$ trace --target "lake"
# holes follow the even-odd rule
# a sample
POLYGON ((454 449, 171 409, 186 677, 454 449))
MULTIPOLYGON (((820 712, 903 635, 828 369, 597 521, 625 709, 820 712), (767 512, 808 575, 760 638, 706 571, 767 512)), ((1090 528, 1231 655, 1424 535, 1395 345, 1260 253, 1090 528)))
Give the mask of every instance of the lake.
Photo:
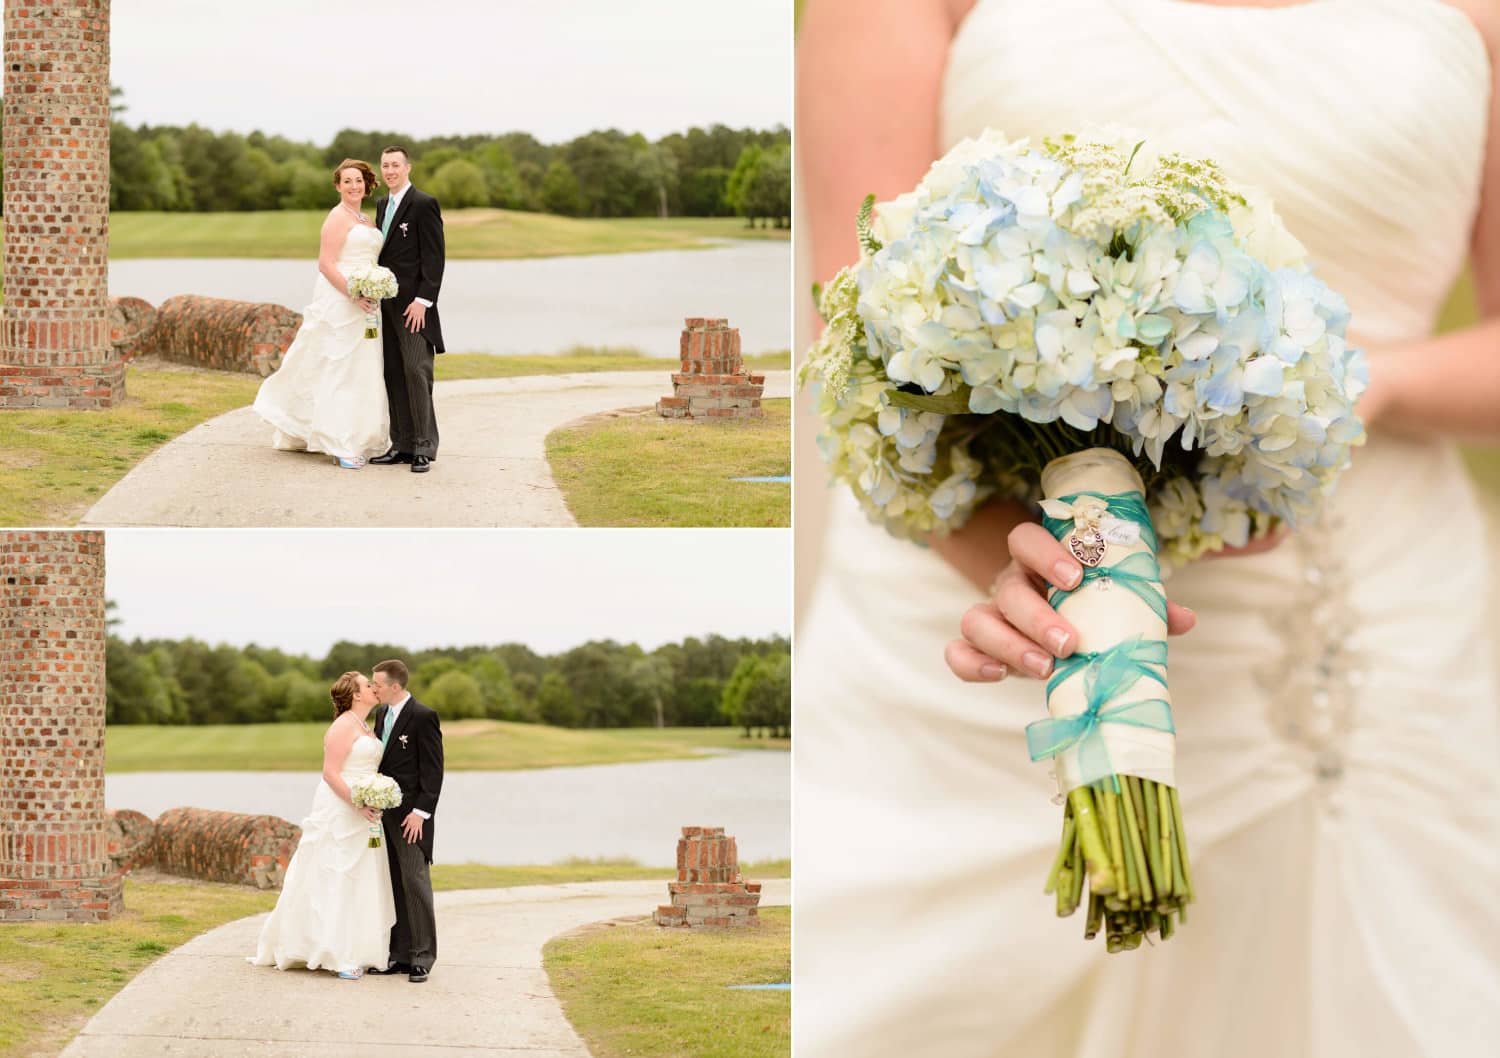
MULTIPOLYGON (((737 751, 701 759, 498 772, 452 771, 445 776, 437 819, 435 854, 438 862, 504 865, 547 864, 574 857, 628 857, 649 866, 675 866, 676 843, 683 825, 723 826, 735 838, 743 861, 791 857, 790 753, 777 751, 737 751)), ((106 802, 110 809, 134 809, 154 818, 171 808, 184 806, 273 815, 299 823, 308 810, 320 777, 308 772, 144 772, 107 775, 106 802)))
MULTIPOLYGON (((445 340, 450 351, 500 354, 560 352, 576 345, 634 346, 651 355, 676 358, 684 317, 723 317, 740 330, 745 354, 790 349, 791 251, 787 242, 741 240, 710 249, 509 260, 453 260, 446 263, 440 305, 445 340)), ((207 259, 135 259, 110 262, 110 294, 143 298, 156 306, 172 296, 187 294, 282 304, 300 312, 309 301, 316 274, 315 258, 304 260, 207 259)))

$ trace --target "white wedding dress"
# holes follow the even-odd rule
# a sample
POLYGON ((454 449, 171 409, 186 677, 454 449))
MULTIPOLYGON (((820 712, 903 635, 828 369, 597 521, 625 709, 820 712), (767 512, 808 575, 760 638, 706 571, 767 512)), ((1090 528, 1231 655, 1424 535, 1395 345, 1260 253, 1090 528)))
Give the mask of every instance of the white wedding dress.
MULTIPOLYGON (((288 867, 279 900, 260 933, 253 964, 349 972, 388 965, 390 930, 397 920, 386 848, 369 848, 370 824, 320 779, 309 816, 302 821, 302 837, 288 867)), ((354 742, 340 776, 347 784, 375 773, 384 750, 381 741, 364 734, 354 742)))
MULTIPOLYGON (((1484 527, 1472 487, 1451 444, 1375 434, 1356 456, 1322 525, 1263 555, 1198 563, 1170 579, 1169 595, 1198 612, 1197 629, 1171 642, 1169 675, 1178 733, 1178 773, 1197 896, 1188 921, 1168 943, 1116 955, 1082 939, 1082 914, 1059 920, 1042 888, 1062 827, 1047 766, 1029 762, 1022 729, 1045 711, 1039 682, 963 685, 946 670, 942 649, 979 593, 935 555, 873 528, 842 491, 834 498, 820 581, 798 630, 795 766, 797 892, 795 1051, 799 1058, 1074 1058, 1408 1058, 1493 1053, 1500 1036, 1500 746, 1484 527)), ((1463 13, 1437 0, 1319 0, 1284 9, 1210 7, 1170 0, 980 0, 953 41, 941 99, 943 149, 988 127, 1031 137, 1113 121, 1135 127, 1159 146, 1217 158, 1233 176, 1268 190, 1320 276, 1349 299, 1353 330, 1368 343, 1424 339, 1464 260, 1478 202, 1491 76, 1483 40, 1463 13)))
MULTIPOLYGON (((338 292, 320 272, 316 275, 311 303, 303 311, 303 322, 277 371, 263 382, 253 406, 256 412, 276 429, 272 444, 278 449, 319 452, 356 461, 386 452, 389 446, 389 406, 384 380, 384 352, 380 337, 365 339, 366 315, 353 301, 338 292)), ((375 264, 384 241, 378 229, 362 225, 351 228, 335 265, 346 278, 352 271, 375 264)))

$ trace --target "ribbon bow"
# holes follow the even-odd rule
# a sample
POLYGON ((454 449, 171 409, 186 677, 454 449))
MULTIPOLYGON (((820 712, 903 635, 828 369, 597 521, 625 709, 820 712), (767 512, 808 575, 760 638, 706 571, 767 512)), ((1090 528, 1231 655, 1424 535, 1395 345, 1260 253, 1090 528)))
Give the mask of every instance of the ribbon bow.
POLYGON ((1106 704, 1147 676, 1161 682, 1162 678, 1145 665, 1165 665, 1165 644, 1158 641, 1144 642, 1137 637, 1097 654, 1085 655, 1081 663, 1072 665, 1066 674, 1059 672, 1048 685, 1049 694, 1056 683, 1084 669, 1086 710, 1073 716, 1044 718, 1028 725, 1025 733, 1032 761, 1056 756, 1077 744, 1080 781, 1085 785, 1114 775, 1100 725, 1107 723, 1117 723, 1174 734, 1170 705, 1162 698, 1112 705, 1106 704))
POLYGON ((1069 598, 1095 581, 1117 581, 1145 602, 1163 623, 1167 620, 1166 598, 1159 590, 1161 575, 1156 558, 1150 552, 1136 552, 1110 567, 1085 567, 1079 584, 1074 589, 1052 589, 1049 594, 1049 602, 1056 610, 1069 598))

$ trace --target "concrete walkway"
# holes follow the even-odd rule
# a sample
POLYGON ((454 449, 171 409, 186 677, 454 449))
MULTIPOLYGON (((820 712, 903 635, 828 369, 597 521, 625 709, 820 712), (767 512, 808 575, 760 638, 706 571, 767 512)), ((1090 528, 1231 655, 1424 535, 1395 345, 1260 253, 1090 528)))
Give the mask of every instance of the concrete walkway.
MULTIPOLYGON (((664 881, 591 883, 438 893, 439 959, 428 982, 416 986, 400 975, 345 982, 326 972, 283 971, 247 964, 265 915, 238 920, 198 937, 149 966, 93 1017, 62 1058, 235 1058, 518 1058, 588 1058, 589 1051, 567 1021, 542 969, 542 946, 552 937, 590 923, 646 914, 668 899, 664 881)), ((761 906, 787 905, 790 900, 790 880, 766 880, 761 906)))
MULTIPOLYGON (((628 371, 440 382, 434 392, 442 439, 438 460, 427 475, 413 475, 406 466, 341 470, 328 456, 276 451, 270 447, 271 429, 248 406, 220 416, 167 443, 135 467, 83 516, 82 527, 188 526, 193 527, 546 527, 575 525, 545 459, 545 438, 553 429, 583 417, 622 408, 649 406, 671 391, 670 373, 628 371)), ((790 371, 767 372, 766 398, 790 396, 790 371)))

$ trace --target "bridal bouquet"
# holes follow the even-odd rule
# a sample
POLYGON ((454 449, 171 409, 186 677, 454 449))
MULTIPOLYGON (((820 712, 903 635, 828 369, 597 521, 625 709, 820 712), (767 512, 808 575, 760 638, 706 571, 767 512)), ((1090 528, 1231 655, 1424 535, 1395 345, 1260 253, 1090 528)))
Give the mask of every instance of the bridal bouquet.
POLYGON ((1233 185, 1211 161, 1171 154, 1146 162, 1138 144, 1064 136, 1035 145, 990 132, 960 144, 937 162, 916 189, 876 208, 868 197, 858 219, 862 259, 815 293, 827 327, 800 372, 823 421, 818 443, 836 478, 849 486, 870 517, 897 535, 916 539, 957 528, 987 497, 1002 495, 1040 505, 1044 524, 1085 566, 1080 584, 1049 599, 1079 629, 1078 651, 1058 663, 1046 689, 1049 716, 1027 728, 1032 759, 1052 758, 1065 806, 1061 846, 1046 884, 1063 916, 1075 911, 1089 882, 1087 938, 1104 929, 1111 952, 1136 947, 1148 932, 1169 937, 1194 896, 1174 772, 1175 741, 1166 676, 1164 575, 1175 565, 1315 515, 1365 434, 1353 408, 1367 381, 1363 355, 1344 341, 1349 312, 1342 298, 1308 273, 1303 254, 1261 192, 1233 185))
MULTIPOLYGON (((398 291, 398 281, 390 270, 381 266, 373 265, 353 271, 347 278, 347 287, 351 296, 371 299, 377 301, 397 296, 398 291)), ((379 316, 367 312, 364 338, 368 339, 378 337, 379 316)))
MULTIPOLYGON (((356 808, 373 808, 383 811, 398 807, 402 801, 402 793, 395 780, 387 775, 374 774, 355 780, 350 787, 351 799, 356 808)), ((378 824, 370 824, 369 848, 381 848, 382 827, 378 824)))

